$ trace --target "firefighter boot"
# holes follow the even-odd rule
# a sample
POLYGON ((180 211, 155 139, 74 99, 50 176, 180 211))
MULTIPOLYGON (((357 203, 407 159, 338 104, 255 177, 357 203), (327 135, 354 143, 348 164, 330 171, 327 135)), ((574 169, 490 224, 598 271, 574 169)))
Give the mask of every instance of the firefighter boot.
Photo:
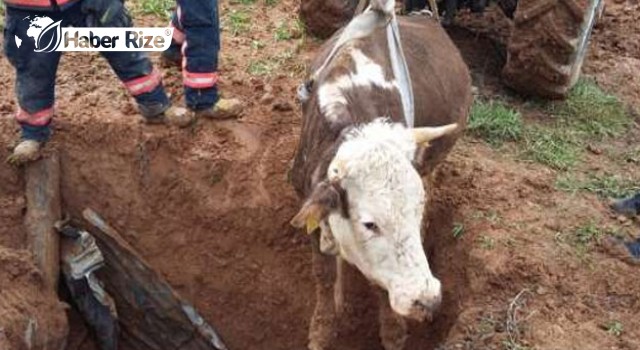
POLYGON ((41 149, 43 142, 27 139, 22 139, 17 145, 14 149, 12 154, 8 157, 7 161, 11 164, 17 165, 21 165, 39 158, 41 149))
POLYGON ((195 115, 199 118, 202 117, 210 119, 214 119, 221 120, 225 119, 238 118, 242 114, 243 110, 243 106, 241 101, 237 99, 228 99, 220 98, 216 104, 211 108, 195 111, 195 115))

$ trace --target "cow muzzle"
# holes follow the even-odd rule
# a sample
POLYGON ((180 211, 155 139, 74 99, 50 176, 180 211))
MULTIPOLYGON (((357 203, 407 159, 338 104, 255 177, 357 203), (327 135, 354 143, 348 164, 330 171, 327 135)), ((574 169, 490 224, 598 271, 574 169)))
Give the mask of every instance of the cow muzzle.
POLYGON ((390 304, 393 310, 401 316, 419 321, 432 320, 435 313, 439 308, 442 300, 441 285, 440 281, 433 277, 418 285, 410 286, 406 286, 398 285, 389 291, 390 304))

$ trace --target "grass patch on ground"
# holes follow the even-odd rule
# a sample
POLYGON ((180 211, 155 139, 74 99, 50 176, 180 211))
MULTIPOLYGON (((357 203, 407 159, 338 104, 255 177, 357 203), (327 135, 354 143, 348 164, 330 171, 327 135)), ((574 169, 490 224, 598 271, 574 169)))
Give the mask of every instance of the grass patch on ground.
POLYGON ((274 34, 274 37, 276 41, 281 41, 290 40, 293 38, 293 34, 287 22, 286 21, 282 21, 277 27, 274 34))
MULTIPOLYGON (((468 125, 469 134, 482 139, 497 148, 507 142, 515 142, 520 159, 537 162, 557 170, 569 170, 581 160, 584 150, 594 142, 599 142, 608 137, 620 136, 632 125, 633 119, 628 115, 624 106, 618 98, 603 91, 592 80, 582 79, 576 84, 565 101, 555 102, 546 102, 534 101, 529 103, 527 108, 541 110, 550 116, 545 123, 524 123, 521 113, 502 102, 477 100, 472 107, 468 125)), ((633 160, 637 156, 634 154, 626 155, 633 160)))
POLYGON ((619 321, 615 320, 611 320, 611 321, 606 322, 602 327, 607 333, 616 337, 620 337, 622 334, 624 330, 624 325, 619 321))
POLYGON ((0 29, 3 30, 4 30, 5 16, 5 7, 4 2, 1 2, 0 0, 0 29))
POLYGON ((231 10, 228 15, 226 19, 227 28, 232 36, 237 36, 246 32, 250 29, 251 19, 249 13, 243 10, 231 10))
POLYGON ((231 4, 251 5, 255 3, 257 1, 255 0, 231 0, 230 3, 231 4))
POLYGON ((606 151, 607 155, 611 158, 619 162, 629 164, 633 164, 640 165, 640 145, 638 146, 630 146, 621 150, 619 146, 617 147, 610 146, 606 151))
POLYGON ((519 153, 523 159, 537 162, 555 169, 564 170, 574 165, 579 158, 580 148, 567 131, 535 124, 531 125, 525 125, 519 112, 498 101, 476 101, 472 108, 467 129, 470 134, 483 140, 496 148, 507 142, 517 142, 519 153))
POLYGON ((555 238, 556 242, 564 244, 571 248, 569 252, 572 252, 578 260, 589 265, 592 263, 590 253, 595 245, 606 235, 610 235, 615 233, 615 231, 609 228, 602 228, 597 222, 590 220, 579 225, 557 233, 555 238))
POLYGON ((585 179, 581 179, 577 178, 571 174, 566 174, 559 177, 556 182, 556 188, 568 192, 575 193, 579 191, 584 191, 596 194, 602 197, 609 198, 621 198, 629 196, 640 191, 640 182, 630 178, 625 178, 615 175, 591 175, 585 179))
POLYGON ((134 2, 134 5, 132 5, 132 11, 136 14, 151 15, 155 16, 164 20, 168 20, 171 16, 171 15, 176 3, 175 0, 143 0, 139 2, 134 2))
POLYGON ((304 73, 306 70, 306 66, 301 62, 295 59, 296 58, 295 53, 292 49, 286 49, 272 56, 265 58, 252 60, 247 67, 246 70, 249 74, 256 76, 269 76, 275 73, 280 73, 284 72, 293 76, 297 74, 304 73))
POLYGON ((567 99, 561 102, 550 103, 547 107, 547 111, 557 117, 561 125, 581 133, 583 138, 587 138, 600 140, 606 137, 618 136, 624 133, 633 122, 621 101, 616 97, 603 91, 593 80, 581 79, 571 91, 567 99))
POLYGON ((291 21, 281 21, 276 28, 274 33, 274 37, 276 41, 284 41, 294 39, 301 37, 304 33, 304 28, 301 21, 298 19, 291 21))
POLYGON ((559 130, 541 126, 528 126, 520 148, 520 154, 523 159, 537 162, 558 170, 566 170, 575 165, 580 158, 581 147, 571 135, 564 130, 559 130))
POLYGON ((480 246, 480 247, 486 250, 492 250, 495 246, 495 239, 491 237, 484 235, 479 236, 476 241, 480 246))
POLYGON ((591 221, 583 225, 576 228, 574 232, 575 243, 585 245, 592 243, 597 242, 603 234, 603 230, 600 229, 595 222, 591 221))
POLYGON ((520 113, 515 110, 510 108, 503 103, 498 101, 485 101, 477 100, 472 107, 467 128, 470 134, 482 139, 493 146, 501 146, 504 142, 516 141, 520 140, 523 132, 523 122, 520 113))
POLYGON ((456 222, 452 230, 453 237, 457 239, 461 238, 464 234, 464 226, 462 223, 456 222))
POLYGON ((262 76, 271 75, 273 71, 277 68, 278 65, 276 63, 265 60, 258 60, 250 62, 247 68, 247 72, 252 75, 257 76, 262 76))

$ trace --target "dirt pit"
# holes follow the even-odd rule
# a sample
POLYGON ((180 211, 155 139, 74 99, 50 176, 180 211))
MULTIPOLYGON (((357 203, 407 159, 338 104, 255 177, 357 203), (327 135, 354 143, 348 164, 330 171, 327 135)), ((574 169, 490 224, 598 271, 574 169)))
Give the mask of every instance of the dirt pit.
MULTIPOLYGON (((295 89, 303 77, 300 65, 317 49, 318 42, 274 39, 274 31, 284 23, 294 23, 298 2, 283 0, 272 6, 222 2, 223 24, 228 31, 230 11, 245 11, 256 25, 234 35, 225 31, 221 89, 226 96, 241 96, 246 102, 246 113, 239 121, 215 122, 203 120, 190 129, 177 130, 139 124, 134 107, 101 57, 89 54, 65 54, 58 76, 55 135, 47 150, 61 153, 63 208, 76 218, 85 207, 92 207, 119 231, 181 295, 190 301, 217 329, 231 349, 306 349, 308 325, 316 298, 311 274, 309 238, 289 226, 288 221, 296 213, 298 201, 286 177, 299 133, 300 117, 295 101, 295 89)), ((634 282, 639 270, 595 247, 587 257, 578 255, 564 239, 567 233, 591 219, 606 224, 615 224, 604 202, 592 194, 568 194, 553 187, 557 173, 543 166, 521 162, 496 151, 472 138, 463 138, 437 173, 425 247, 434 272, 443 282, 444 299, 441 311, 430 324, 412 324, 407 349, 625 349, 640 350, 640 285, 634 282), (625 327, 619 335, 611 333, 610 323, 616 321, 625 327)), ((22 170, 0 164, 0 244, 28 264, 22 221, 24 207, 22 170)), ((354 321, 341 327, 337 349, 381 349, 377 333, 375 298, 363 278, 354 277, 349 288, 348 310, 354 321)), ((483 35, 457 28, 450 31, 473 71, 474 81, 482 93, 508 96, 500 84, 499 47, 483 35)), ((14 72, 4 56, 0 60, 0 160, 9 154, 8 146, 19 136, 11 115, 16 107, 13 92, 14 72)), ((96 348, 78 317, 71 311, 69 350, 96 348)), ((164 79, 177 104, 182 102, 179 71, 164 69, 164 79)), ((163 25, 164 19, 139 15, 140 24, 163 25)), ((608 50, 600 33, 596 31, 594 39, 600 50, 608 50)), ((0 326, 8 320, 2 309, 0 326)), ((587 67, 597 67, 597 57, 587 67)))

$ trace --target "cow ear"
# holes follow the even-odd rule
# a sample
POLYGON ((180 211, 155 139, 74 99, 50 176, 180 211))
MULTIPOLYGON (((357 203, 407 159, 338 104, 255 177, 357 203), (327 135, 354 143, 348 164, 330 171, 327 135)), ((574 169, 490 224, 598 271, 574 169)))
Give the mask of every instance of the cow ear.
POLYGON ((325 209, 319 204, 310 202, 306 202, 301 209, 291 221, 291 225, 297 228, 301 228, 306 227, 307 234, 310 234, 318 228, 321 219, 324 215, 325 209))
POLYGON ((419 146, 428 146, 429 142, 436 139, 441 137, 452 133, 456 131, 458 127, 456 123, 443 126, 435 127, 425 127, 415 128, 412 130, 415 141, 419 146))
POLYGON ((305 202, 300 210, 290 222, 292 226, 299 228, 306 227, 308 235, 310 234, 318 228, 321 221, 327 217, 331 211, 340 208, 340 195, 333 185, 326 182, 322 182, 315 187, 313 192, 305 202))

